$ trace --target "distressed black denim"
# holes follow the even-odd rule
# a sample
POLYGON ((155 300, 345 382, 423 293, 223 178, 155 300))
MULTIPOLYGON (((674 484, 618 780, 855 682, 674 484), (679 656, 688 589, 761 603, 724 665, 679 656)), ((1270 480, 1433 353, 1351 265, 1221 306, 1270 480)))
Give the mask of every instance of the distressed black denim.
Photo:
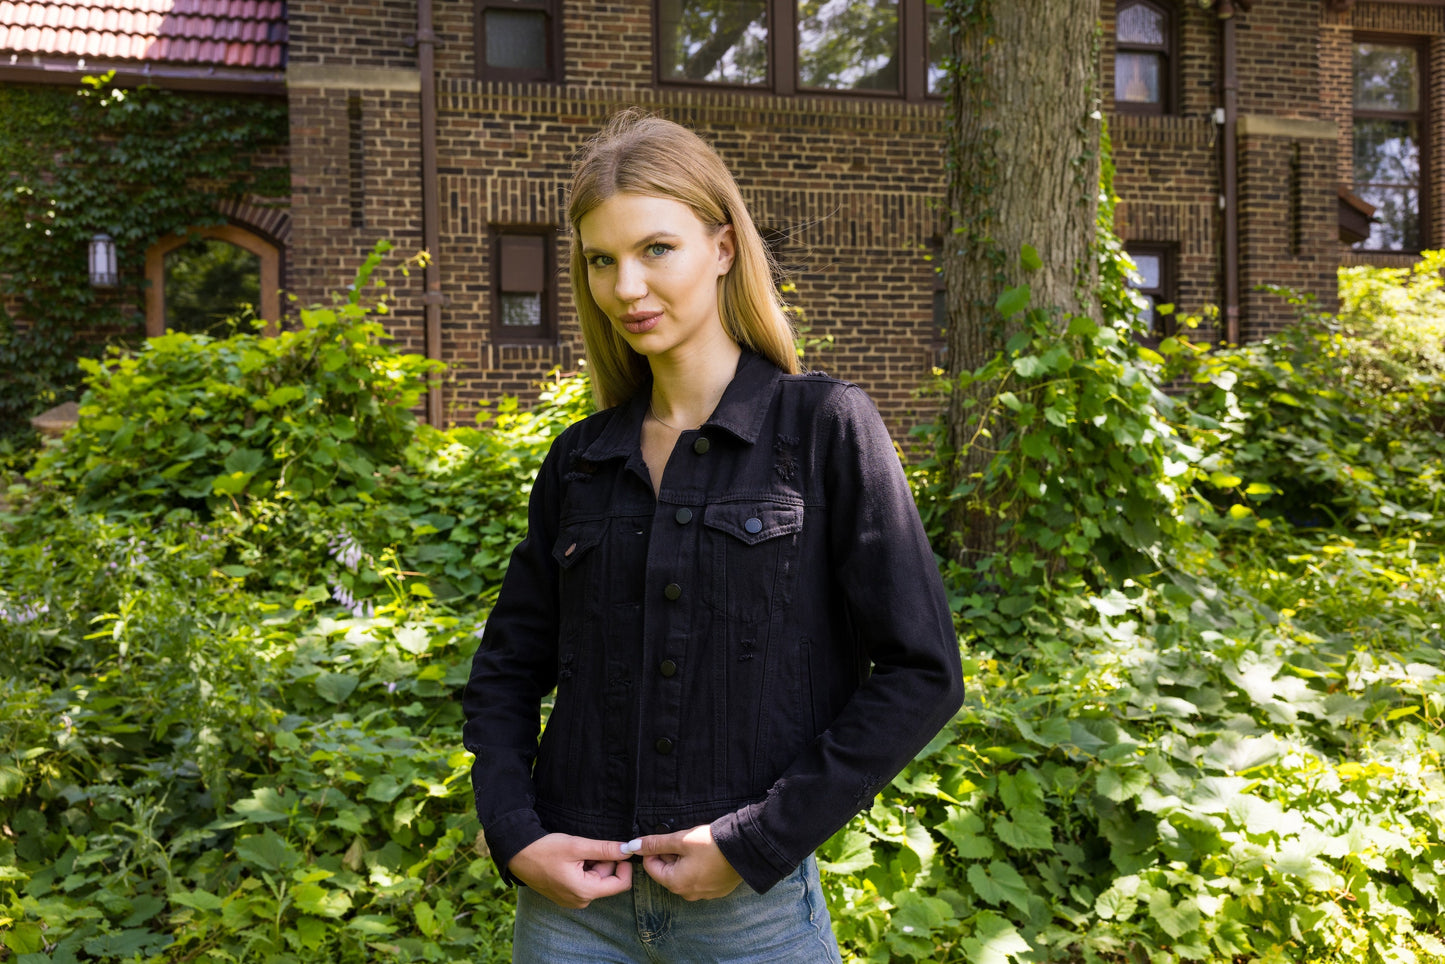
POLYGON ((655 497, 638 443, 650 392, 570 426, 552 446, 531 493, 528 536, 515 550, 464 692, 464 745, 475 754, 473 781, 478 814, 499 867, 548 831, 617 840, 709 824, 724 855, 754 891, 769 889, 862 808, 956 712, 963 698, 959 651, 940 578, 892 442, 874 405, 858 387, 820 375, 785 375, 767 360, 746 352, 714 415, 699 430, 682 432, 655 497), (539 742, 539 703, 555 689, 554 705, 539 742))

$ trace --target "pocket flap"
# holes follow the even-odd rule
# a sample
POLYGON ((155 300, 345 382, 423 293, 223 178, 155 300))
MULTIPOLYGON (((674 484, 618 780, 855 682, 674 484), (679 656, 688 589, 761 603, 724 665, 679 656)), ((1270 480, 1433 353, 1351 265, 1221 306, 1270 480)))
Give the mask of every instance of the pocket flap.
POLYGON ((704 524, 735 538, 748 545, 754 545, 769 539, 798 532, 802 529, 804 512, 802 505, 771 502, 738 502, 713 504, 705 507, 704 524))
POLYGON ((583 558, 600 543, 606 525, 605 521, 591 521, 564 525, 561 529, 552 551, 553 558, 564 569, 570 568, 583 558))

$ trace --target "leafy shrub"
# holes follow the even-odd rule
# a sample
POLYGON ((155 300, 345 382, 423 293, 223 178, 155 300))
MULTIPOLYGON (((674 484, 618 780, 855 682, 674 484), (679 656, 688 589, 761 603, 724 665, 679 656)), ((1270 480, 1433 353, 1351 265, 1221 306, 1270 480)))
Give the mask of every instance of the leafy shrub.
POLYGON ((1208 353, 1180 352, 1180 369, 1195 385, 1188 397, 1195 415, 1195 436, 1210 483, 1204 493, 1216 503, 1251 507, 1298 524, 1362 526, 1385 530, 1396 524, 1432 523, 1438 518, 1445 452, 1445 294, 1440 291, 1445 252, 1432 252, 1413 270, 1358 267, 1341 270, 1341 312, 1334 318, 1313 313, 1307 300, 1295 298, 1301 319, 1281 333, 1254 344, 1208 353))
POLYGON ((79 510, 207 519, 220 507, 263 498, 333 501, 375 491, 378 468, 400 462, 416 427, 410 409, 441 364, 387 349, 385 331, 360 303, 361 290, 388 246, 380 245, 360 273, 349 300, 335 309, 302 309, 299 329, 271 337, 246 332, 222 339, 173 332, 149 340, 139 353, 113 348, 105 361, 81 360, 88 377, 77 427, 43 458, 37 473, 75 493, 79 510))
MULTIPOLYGON (((1013 497, 1010 550, 974 571, 947 570, 963 633, 969 701, 955 722, 820 854, 836 929, 849 961, 1419 961, 1440 959, 1445 867, 1445 552, 1435 520, 1395 515, 1388 530, 1306 529, 1215 508, 1217 473, 1255 439, 1218 419, 1158 406, 1151 357, 1134 346, 1121 323, 1064 333, 1032 316, 1029 337, 996 365, 1035 413, 1009 441, 992 484, 1005 489, 1032 470, 1042 483, 1013 497), (1137 459, 1110 435, 1113 427, 1146 426, 1137 459), (1134 524, 1132 497, 1165 505, 1168 517, 1134 524), (1053 445, 1057 455, 1021 452, 1030 432, 1053 445), (1055 426, 1050 406, 1082 424, 1055 426), (1102 501, 1088 512, 1073 503, 1091 493, 1102 501), (1071 362, 1041 361, 1062 344, 1071 362)), ((391 464, 376 463, 371 489, 334 485, 324 498, 299 498, 277 483, 182 512, 134 485, 80 508, 84 476, 52 453, 0 512, 0 944, 18 964, 85 960, 244 961, 507 960, 511 897, 479 846, 454 698, 509 550, 521 533, 532 475, 556 432, 590 408, 585 377, 555 376, 530 412, 503 402, 485 429, 397 424, 406 441, 391 464)), ((924 516, 935 524, 947 498, 929 461, 911 467, 924 516)), ((226 426, 243 420, 249 400, 222 391, 194 398, 226 426)), ((1424 513, 1402 473, 1380 477, 1379 498, 1424 513)), ((1336 362, 1364 365, 1378 340, 1357 329, 1336 362)), ((1423 417, 1379 441, 1405 449, 1429 444, 1423 417)), ((214 344, 194 339, 171 347, 182 369, 214 344)), ((1403 386, 1418 379, 1408 356, 1380 376, 1403 386)), ((1234 405, 1244 413, 1266 407, 1243 378, 1234 405)), ((1258 464, 1269 473, 1298 455, 1278 444, 1258 464)))

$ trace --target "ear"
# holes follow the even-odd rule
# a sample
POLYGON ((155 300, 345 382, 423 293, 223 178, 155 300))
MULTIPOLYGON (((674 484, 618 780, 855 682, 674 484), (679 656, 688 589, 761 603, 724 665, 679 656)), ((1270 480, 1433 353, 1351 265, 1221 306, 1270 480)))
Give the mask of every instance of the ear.
POLYGON ((736 256, 736 240, 733 227, 730 223, 719 226, 715 238, 718 254, 718 277, 728 274, 733 264, 736 256))

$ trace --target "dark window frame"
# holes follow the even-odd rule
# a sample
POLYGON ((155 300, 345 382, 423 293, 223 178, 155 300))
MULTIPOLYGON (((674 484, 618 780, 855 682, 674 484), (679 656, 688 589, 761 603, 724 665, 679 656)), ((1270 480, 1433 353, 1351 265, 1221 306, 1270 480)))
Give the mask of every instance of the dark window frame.
POLYGON ((1419 132, 1417 210, 1419 226, 1418 246, 1411 248, 1366 248, 1363 241, 1351 249, 1364 253, 1416 254, 1431 247, 1432 235, 1430 220, 1430 193, 1431 109, 1430 38, 1424 35, 1379 33, 1363 31, 1351 34, 1351 70, 1350 79, 1352 147, 1351 152, 1351 190, 1359 187, 1353 171, 1353 131, 1357 119, 1414 119, 1419 132), (1416 49, 1419 83, 1417 108, 1415 112, 1369 110, 1357 110, 1353 105, 1354 89, 1353 54, 1354 46, 1361 43, 1410 47, 1416 49))
POLYGON ((491 257, 490 288, 491 302, 489 324, 490 335, 494 344, 554 345, 559 341, 558 304, 557 232, 554 226, 538 225, 495 224, 490 226, 491 238, 489 248, 491 257), (508 237, 540 237, 542 241, 542 263, 541 320, 536 326, 511 326, 503 324, 503 247, 508 237))
POLYGON ((564 79, 563 21, 560 0, 473 0, 473 49, 475 66, 474 77, 479 81, 562 83, 564 79), (546 50, 548 62, 545 69, 501 68, 488 66, 486 58, 486 12, 490 9, 517 11, 540 11, 547 16, 547 35, 546 50))
POLYGON ((1153 296, 1156 308, 1152 328, 1144 337, 1146 342, 1154 344, 1177 333, 1177 311, 1164 316, 1158 313, 1157 306, 1163 304, 1177 306, 1177 246, 1168 242, 1139 241, 1126 243, 1124 247, 1127 254, 1137 262, 1137 256, 1141 255, 1159 257, 1159 285, 1148 288, 1130 283, 1130 288, 1143 294, 1153 296))
POLYGON ((767 47, 768 55, 767 79, 759 85, 673 79, 663 76, 661 51, 662 27, 659 4, 652 3, 653 49, 653 81, 656 86, 769 92, 785 96, 798 95, 900 100, 911 103, 943 103, 945 94, 928 92, 929 45, 928 41, 929 7, 927 0, 899 0, 898 43, 900 66, 898 91, 804 87, 798 79, 798 33, 797 0, 765 0, 768 29, 767 47))
POLYGON ((1160 0, 1119 0, 1114 11, 1113 64, 1116 79, 1119 53, 1149 53, 1162 55, 1164 61, 1160 71, 1161 96, 1157 103, 1121 101, 1114 97, 1114 108, 1117 113, 1156 116, 1177 114, 1179 110, 1177 95, 1179 88, 1179 12, 1174 4, 1160 0), (1165 40, 1162 47, 1133 44, 1120 44, 1118 37, 1119 14, 1124 10, 1136 6, 1145 6, 1161 14, 1165 20, 1165 40))

